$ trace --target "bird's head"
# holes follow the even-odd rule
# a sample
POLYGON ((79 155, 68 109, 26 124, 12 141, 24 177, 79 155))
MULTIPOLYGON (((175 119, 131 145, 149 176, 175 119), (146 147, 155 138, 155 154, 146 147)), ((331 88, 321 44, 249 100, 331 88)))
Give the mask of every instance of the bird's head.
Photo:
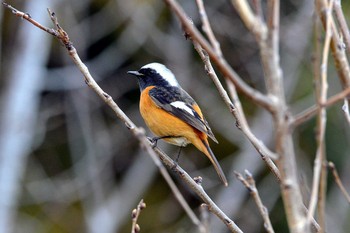
POLYGON ((141 91, 147 87, 150 86, 179 86, 179 85, 174 75, 165 65, 158 63, 151 63, 141 67, 138 71, 129 71, 126 73, 136 76, 138 79, 141 91))

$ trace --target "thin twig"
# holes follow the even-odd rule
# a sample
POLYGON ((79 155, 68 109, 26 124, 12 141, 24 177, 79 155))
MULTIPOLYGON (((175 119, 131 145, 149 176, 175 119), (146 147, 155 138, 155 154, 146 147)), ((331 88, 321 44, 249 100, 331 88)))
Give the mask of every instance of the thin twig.
MULTIPOLYGON (((318 116, 317 134, 316 136, 317 146, 316 157, 314 163, 314 168, 313 181, 310 200, 309 205, 308 220, 310 223, 315 211, 318 198, 320 179, 321 173, 322 163, 325 158, 324 156, 325 148, 325 141, 326 121, 327 121, 326 114, 326 108, 321 106, 319 109, 318 116)), ((328 84, 327 81, 328 59, 330 47, 331 37, 331 14, 333 6, 333 1, 331 0, 327 9, 328 14, 327 19, 326 36, 323 49, 322 57, 321 70, 320 85, 319 96, 317 96, 317 101, 319 105, 326 101, 327 97, 328 84)), ((320 79, 317 76, 316 79, 320 79)))
MULTIPOLYGON (((322 162, 321 174, 320 175, 319 195, 319 199, 317 203, 317 212, 318 220, 320 227, 319 232, 321 233, 325 233, 326 231, 326 205, 327 185, 327 176, 328 172, 325 159, 322 162)), ((325 157, 326 152, 325 148, 322 148, 324 155, 323 157, 325 157)))
POLYGON ((207 205, 206 204, 202 204, 200 207, 200 218, 202 223, 204 227, 203 230, 200 231, 200 233, 210 233, 209 218, 209 213, 208 209, 209 210, 207 205))
POLYGON ((335 0, 334 3, 334 9, 336 18, 339 24, 340 29, 342 33, 342 37, 345 43, 348 53, 350 53, 350 37, 349 28, 346 21, 341 5, 341 0, 335 0))
POLYGON ((3 6, 11 10, 14 15, 21 18, 26 20, 33 24, 35 26, 42 30, 43 30, 52 35, 56 37, 58 36, 56 30, 49 28, 46 27, 42 25, 33 19, 31 17, 28 13, 25 13, 18 10, 12 6, 6 3, 7 2, 2 2, 3 6))
POLYGON ((342 109, 344 113, 346 119, 350 127, 350 118, 349 105, 348 101, 345 99, 344 98, 344 103, 342 107, 342 109))
POLYGON ((271 0, 267 1, 268 7, 267 22, 268 34, 268 38, 265 40, 259 40, 260 52, 264 70, 266 73, 265 78, 268 92, 278 98, 281 103, 285 102, 285 98, 283 84, 283 77, 281 68, 280 64, 279 51, 279 39, 280 1, 278 0, 271 0))
MULTIPOLYGON (((319 175, 318 199, 317 203, 317 207, 318 219, 320 226, 320 232, 325 232, 325 202, 326 198, 327 174, 327 169, 323 166, 323 162, 325 157, 325 147, 324 138, 320 138, 320 132, 324 131, 326 118, 323 115, 325 111, 325 108, 320 107, 318 117, 317 127, 316 132, 316 139, 318 146, 316 154, 319 155, 321 161, 317 160, 317 156, 315 160, 314 179, 315 179, 316 174, 319 175), (317 173, 316 165, 321 166, 320 173, 317 173), (321 140, 323 143, 322 145, 321 140)), ((322 81, 320 81, 322 75, 324 75, 325 70, 321 70, 322 47, 321 40, 322 42, 320 19, 314 15, 315 23, 314 21, 315 43, 315 49, 313 63, 313 71, 316 101, 320 105, 325 101, 327 92, 326 87, 322 81)))
POLYGON ((329 98, 328 99, 328 100, 320 105, 321 106, 314 105, 305 110, 298 114, 294 116, 294 117, 291 122, 291 126, 294 127, 295 127, 301 124, 310 119, 316 115, 319 109, 319 107, 327 107, 331 106, 347 97, 350 93, 350 86, 342 91, 336 94, 329 98))
POLYGON ((267 37, 267 29, 266 24, 262 22, 260 14, 258 17, 257 17, 252 10, 246 0, 231 0, 232 5, 234 6, 243 21, 248 29, 255 35, 258 40, 265 40, 267 37))
POLYGON ((340 178, 333 162, 329 162, 328 165, 328 167, 331 171, 335 181, 338 186, 346 199, 349 204, 350 204, 350 196, 346 189, 345 188, 340 178))
POLYGON ((196 0, 199 11, 199 13, 202 23, 202 28, 209 40, 209 41, 215 52, 218 57, 222 57, 223 56, 222 53, 220 46, 220 44, 217 40, 210 25, 206 11, 204 5, 203 0, 196 0))
POLYGON ((232 114, 234 115, 237 121, 236 122, 237 127, 243 132, 250 141, 260 155, 263 160, 280 183, 281 180, 281 176, 279 171, 272 159, 278 159, 278 155, 275 153, 269 150, 264 143, 255 136, 251 131, 247 121, 244 114, 242 106, 239 100, 237 92, 234 85, 230 82, 227 82, 227 84, 228 90, 230 94, 234 104, 232 104, 231 109, 232 114))
POLYGON ((243 184, 246 187, 253 198, 257 206, 262 217, 263 217, 264 225, 265 230, 269 233, 274 233, 274 232, 269 216, 267 208, 264 206, 261 199, 258 191, 256 187, 254 178, 253 178, 251 173, 247 170, 245 170, 245 179, 242 174, 238 172, 234 172, 238 180, 240 180, 243 184))
POLYGON ((343 45, 343 41, 341 40, 334 21, 332 14, 328 12, 328 1, 323 0, 315 1, 316 5, 316 9, 319 16, 323 25, 324 30, 327 30, 327 22, 328 14, 330 19, 332 27, 331 44, 330 46, 334 60, 336 69, 339 77, 342 83, 343 88, 345 89, 350 86, 350 68, 348 60, 346 56, 345 49, 343 45))
POLYGON ((321 66, 322 50, 322 43, 321 45, 322 38, 320 20, 317 16, 314 16, 314 42, 315 46, 313 56, 312 63, 313 61, 313 80, 315 88, 315 97, 316 101, 318 104, 318 108, 325 107, 321 105, 323 104, 319 98, 321 95, 321 89, 320 84, 321 86, 320 80, 319 82, 321 75, 321 66))
POLYGON ((138 223, 137 225, 137 221, 140 214, 143 209, 146 208, 146 204, 144 202, 142 198, 141 200, 135 209, 132 210, 132 222, 131 233, 139 233, 140 231, 140 227, 138 223))

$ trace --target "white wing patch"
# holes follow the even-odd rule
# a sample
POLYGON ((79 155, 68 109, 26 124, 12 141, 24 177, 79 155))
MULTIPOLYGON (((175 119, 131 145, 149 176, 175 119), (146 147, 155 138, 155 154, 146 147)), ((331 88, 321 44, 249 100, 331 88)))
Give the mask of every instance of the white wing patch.
POLYGON ((195 116, 193 110, 191 108, 186 105, 187 104, 181 101, 176 101, 169 104, 173 106, 173 107, 181 109, 187 112, 193 116, 195 116))
POLYGON ((149 68, 154 70, 161 76, 170 84, 168 85, 175 86, 179 86, 179 84, 174 75, 165 65, 158 63, 150 63, 140 68, 149 68))

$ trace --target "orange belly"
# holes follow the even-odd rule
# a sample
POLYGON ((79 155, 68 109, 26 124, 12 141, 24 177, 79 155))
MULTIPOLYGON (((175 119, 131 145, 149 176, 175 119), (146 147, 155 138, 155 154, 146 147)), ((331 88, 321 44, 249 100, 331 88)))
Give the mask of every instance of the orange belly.
POLYGON ((147 87, 142 93, 140 104, 140 112, 146 124, 149 128, 155 135, 159 137, 166 136, 174 136, 174 138, 165 138, 164 140, 172 144, 179 146, 184 146, 192 142, 197 147, 198 136, 206 136, 205 134, 199 131, 183 121, 162 109, 157 106, 149 97, 148 92, 153 87, 147 87))

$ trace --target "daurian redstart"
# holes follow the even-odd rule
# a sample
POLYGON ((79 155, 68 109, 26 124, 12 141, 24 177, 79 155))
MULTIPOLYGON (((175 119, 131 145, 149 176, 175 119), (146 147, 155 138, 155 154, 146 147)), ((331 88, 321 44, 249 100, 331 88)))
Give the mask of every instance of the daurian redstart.
POLYGON ((198 105, 188 93, 181 88, 173 73, 165 66, 159 63, 151 63, 142 67, 137 71, 128 71, 128 73, 137 77, 141 93, 140 100, 140 111, 143 118, 148 127, 157 137, 156 139, 162 139, 169 143, 182 147, 191 143, 208 157, 213 165, 222 182, 227 186, 228 182, 215 156, 210 148, 208 141, 209 136, 214 142, 218 143, 202 113, 198 105))

